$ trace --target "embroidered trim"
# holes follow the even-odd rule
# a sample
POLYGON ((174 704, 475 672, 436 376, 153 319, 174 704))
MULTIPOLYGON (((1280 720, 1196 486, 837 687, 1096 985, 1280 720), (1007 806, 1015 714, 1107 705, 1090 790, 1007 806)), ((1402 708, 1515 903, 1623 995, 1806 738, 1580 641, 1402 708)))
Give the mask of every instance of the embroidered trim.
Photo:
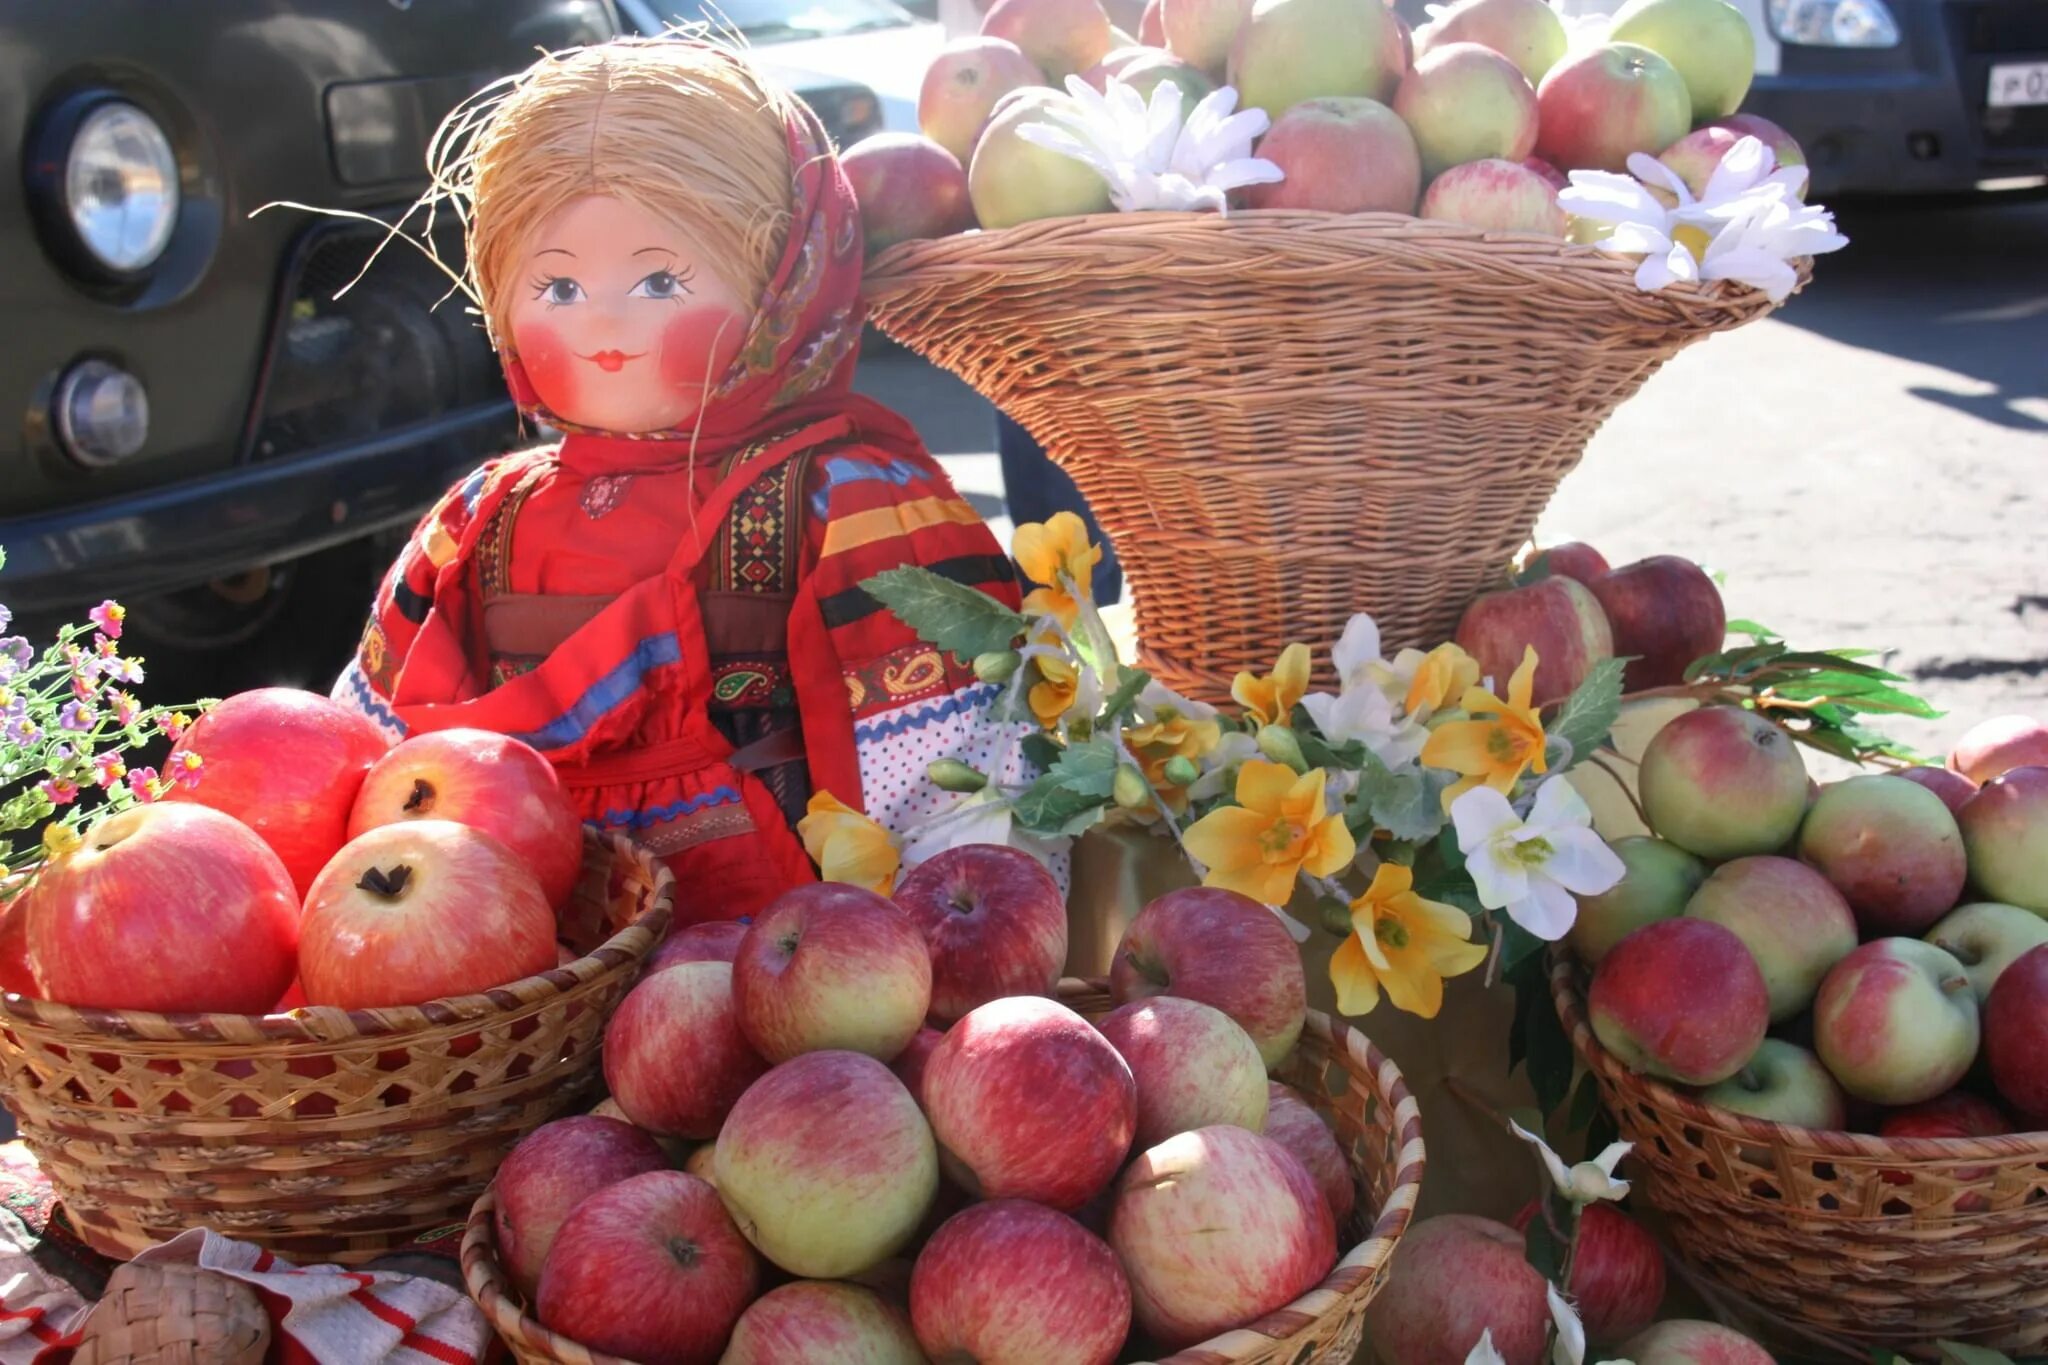
POLYGON ((912 643, 860 665, 846 674, 850 705, 855 712, 892 709, 909 702, 955 690, 955 685, 965 685, 965 675, 956 682, 940 651, 923 643, 912 643))
POLYGON ((989 704, 1002 690, 1001 684, 981 684, 955 695, 940 703, 866 722, 855 726, 855 738, 857 743, 872 743, 897 736, 913 729, 921 729, 989 704))
POLYGON ((602 821, 607 828, 640 829, 671 822, 709 808, 738 804, 744 799, 738 789, 728 785, 721 785, 695 796, 672 803, 639 811, 623 810, 606 810, 602 821))
MULTIPOLYGON (((713 578, 716 588, 766 595, 789 595, 793 590, 799 567, 796 561, 801 538, 792 532, 801 512, 800 492, 807 479, 808 451, 782 463, 749 486, 728 513, 721 531, 721 545, 713 578)), ((769 443, 764 442, 742 452, 727 468, 736 470, 757 456, 769 443)))
POLYGON ((643 639, 630 655, 589 687, 568 710, 544 727, 514 737, 544 752, 576 743, 609 712, 641 688, 645 674, 656 668, 677 663, 681 657, 681 645, 675 633, 665 633, 643 639))
POLYGON ((355 705, 372 720, 384 728, 401 735, 407 733, 407 728, 394 713, 372 690, 357 664, 351 663, 344 671, 343 680, 355 705))
POLYGON ((633 474, 596 475, 587 480, 580 501, 584 512, 592 520, 601 519, 617 507, 633 480, 633 474))
POLYGON ((780 662, 760 659, 745 659, 713 664, 712 702, 727 707, 757 707, 775 704, 780 698, 794 694, 788 667, 780 662))
POLYGON ((652 833, 642 832, 636 836, 640 843, 658 856, 667 857, 714 840, 756 833, 758 827, 744 805, 725 805, 700 811, 667 825, 652 833))
POLYGON ((510 587, 510 563, 514 529, 519 511, 548 467, 545 463, 535 463, 500 502, 480 534, 476 554, 477 577, 481 601, 505 594, 510 587))

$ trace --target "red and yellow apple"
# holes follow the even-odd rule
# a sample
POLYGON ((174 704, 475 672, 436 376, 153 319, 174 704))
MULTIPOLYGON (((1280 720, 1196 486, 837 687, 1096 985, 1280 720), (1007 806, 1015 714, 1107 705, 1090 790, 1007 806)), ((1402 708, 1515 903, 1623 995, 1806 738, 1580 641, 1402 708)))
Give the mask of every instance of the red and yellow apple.
POLYGON ((933 1361, 977 1361, 988 1365, 1109 1365, 1117 1359, 1132 1322, 1132 1290, 1114 1251, 1068 1215, 1023 1200, 998 1200, 969 1207, 941 1225, 917 1257, 910 1284, 910 1311, 918 1342, 933 1361))
POLYGON ((1946 951, 1915 939, 1887 938, 1864 944, 1837 964, 1824 981, 1814 1004, 1815 1051, 1847 1092, 1858 1098, 1886 1105, 1910 1105, 1933 1098, 1954 1086, 1970 1069, 1980 1042, 1980 1012, 1975 992, 1963 965, 1946 951))
POLYGON ((1956 742, 1948 760, 1948 767, 1981 785, 2016 767, 2048 765, 2048 724, 2027 716, 2005 715, 1988 719, 1971 728, 1956 742))
POLYGON ((2048 946, 2031 949, 2013 962, 1999 978, 1983 1011, 1985 1051, 1992 1082, 2007 1105, 2036 1128, 2048 1123, 2048 946))
POLYGON ((672 965, 636 984, 617 1008, 606 1027, 602 1058, 607 1086, 627 1119, 655 1134, 704 1140, 714 1138, 737 1101, 768 1069, 768 1063, 746 1042, 733 1004, 732 967, 724 962, 699 961, 672 965))
POLYGON ((1534 89, 1513 62, 1492 49, 1472 42, 1432 42, 1423 50, 1393 96, 1393 108, 1414 132, 1425 178, 1432 180, 1454 165, 1491 158, 1518 161, 1534 152, 1538 135, 1538 106, 1534 89))
POLYGON ((1234 40, 1251 10, 1251 0, 1159 0, 1159 17, 1164 47, 1173 55, 1214 77, 1223 77, 1234 40))
POLYGON ((1046 81, 1055 85, 1096 65, 1116 44, 1111 20, 1098 0, 998 0, 983 18, 981 36, 1012 42, 1043 74, 1046 81))
POLYGON ((1755 42, 1750 22, 1742 10, 1724 0, 1631 0, 1615 13, 1609 33, 1611 42, 1636 44, 1660 54, 1675 67, 1684 82, 1693 123, 1735 115, 1749 89, 1755 69, 1755 42))
POLYGON ((801 1280, 778 1286, 754 1301, 739 1318, 718 1365, 926 1365, 926 1359, 906 1318, 873 1289, 854 1283, 801 1280))
POLYGON ((1957 818, 1966 851, 1970 878, 1985 896, 2048 916, 2048 766, 2015 767, 1990 780, 1964 807, 1957 818))
POLYGON ((1809 780, 1795 741, 1782 728, 1756 714, 1729 706, 1708 706, 1680 715, 1658 730, 1643 751, 1639 772, 1639 795, 1650 826, 1663 839, 1705 859, 1720 860, 1779 852, 1790 842, 1806 815, 1809 780))
POLYGON ((1917 766, 1893 770, 1891 775, 1917 783, 1935 793, 1953 814, 1959 814, 1962 807, 1980 789, 1978 783, 1945 767, 1917 766))
POLYGON ((1614 570, 1588 585, 1611 623, 1614 655, 1629 658, 1624 675, 1624 687, 1631 692, 1681 684, 1689 664, 1722 648, 1726 635, 1724 605, 1714 581, 1692 561, 1673 555, 1657 555, 1614 570))
POLYGON ((1646 48, 1628 43, 1613 42, 1565 57, 1545 75, 1537 91, 1541 125, 1534 152, 1565 171, 1579 169, 1624 172, 1628 155, 1639 152, 1654 156, 1686 134, 1692 123, 1692 108, 1684 79, 1670 61, 1646 48))
POLYGON ((1338 1228, 1343 1229, 1357 1202, 1357 1181, 1330 1126, 1298 1092, 1280 1082, 1269 1082, 1267 1114, 1263 1134, 1287 1149, 1304 1165, 1323 1193, 1338 1228))
POLYGON ((1301 209, 1349 213, 1376 212, 1413 213, 1421 186, 1420 157, 1408 126, 1388 106, 1364 97, 1326 97, 1303 101, 1281 115, 1259 145, 1258 155, 1283 169, 1284 181, 1250 187, 1246 192, 1246 205, 1259 209, 1301 209))
POLYGON ((867 249, 871 254, 908 240, 940 238, 964 232, 975 226, 966 173, 956 154, 922 134, 884 132, 869 136, 842 153, 841 162, 857 200, 867 249))
POLYGON ((2048 919, 2015 906, 1994 902, 1963 904, 1939 921, 1925 936, 1926 941, 1950 953, 1963 965, 1981 1002, 1987 1002, 1999 976, 2022 954, 2048 941, 2048 919))
POLYGON ((861 1052, 885 1062, 895 1058, 923 1024, 932 998, 932 961, 919 925, 893 902, 862 887, 823 881, 798 887, 781 895, 751 926, 733 962, 733 998, 741 1029, 757 1052, 775 1064, 804 1053, 832 1049, 861 1052))
POLYGON ((1001 99, 976 147, 969 168, 970 195, 976 218, 984 229, 995 230, 1044 219, 1082 216, 1110 211, 1109 188, 1099 173, 1084 163, 1024 140, 1018 130, 1026 124, 1045 121, 1048 110, 1074 107, 1070 97, 1051 90, 1018 89, 1001 99))
POLYGON ((1384 1291, 1377 1297, 1368 1325, 1380 1359, 1387 1365, 1445 1365, 1462 1361, 1487 1332, 1506 1365, 1540 1365, 1551 1325, 1544 1279, 1526 1259, 1523 1236, 1503 1223, 1470 1215, 1448 1213, 1414 1224, 1395 1252, 1384 1291))
POLYGON ((1578 897, 1578 912, 1568 936, 1569 945, 1588 966, 1596 966, 1617 943, 1643 925, 1684 914, 1688 903, 1708 875, 1702 860, 1674 845, 1650 836, 1628 836, 1611 841, 1610 847, 1624 864, 1623 878, 1606 892, 1578 897))
MULTIPOLYGON (((1569 1295, 1592 1342, 1616 1342, 1639 1332, 1654 1321, 1664 1297, 1666 1282, 1663 1254, 1655 1239, 1629 1215, 1608 1203, 1596 1202, 1582 1208, 1570 1274, 1569 1295)), ((1539 1213, 1539 1205, 1533 1201, 1519 1212, 1513 1226, 1522 1232, 1539 1213)))
POLYGON ((1959 901, 1968 871, 1961 832, 1946 804, 1925 786, 1887 775, 1872 774, 1853 777, 1825 786, 1807 813, 1799 834, 1798 856, 1819 869, 1844 894, 1866 936, 1923 933, 1959 901))
POLYGON ((1827 972, 1858 946, 1857 921, 1843 895, 1818 871, 1793 859, 1764 855, 1733 860, 1714 870, 1690 899, 1684 913, 1729 928, 1749 950, 1761 970, 1769 996, 1771 1021, 1780 1023, 1807 1009, 1827 972))
POLYGON ((529 1299, 535 1294, 544 1262, 565 1220, 581 1202, 598 1191, 635 1175, 670 1169, 667 1156, 651 1135, 620 1119, 579 1114, 547 1124, 522 1139, 503 1162, 492 1182, 498 1194, 493 1226, 498 1254, 513 1284, 529 1299))
POLYGON ((1053 994, 1068 954, 1066 897, 1042 864, 1022 850, 1000 845, 969 845, 944 851, 914 868, 895 889, 894 902, 924 937, 931 966, 930 1016, 945 1023, 956 1020, 981 1005, 1010 995, 1053 994))
POLYGON ((1424 53, 1438 46, 1464 42, 1476 43, 1502 55, 1514 63, 1533 88, 1567 51, 1567 34, 1556 10, 1542 0, 1459 0, 1429 23, 1429 38, 1423 45, 1424 53))
POLYGON ((1655 922, 1626 937, 1607 954, 1593 975, 1588 1000, 1592 1029, 1602 1044, 1633 1070, 1690 1085, 1710 1086, 1735 1074, 1755 1052, 1768 1027, 1770 996, 1756 959, 1734 932, 1708 920, 1687 917, 1655 922))
POLYGON ((1595 664, 1613 656, 1613 633, 1602 609, 1589 589, 1569 577, 1551 576, 1527 585, 1482 594, 1467 607, 1456 632, 1456 642, 1479 663, 1482 674, 1493 679, 1497 695, 1505 696, 1508 682, 1530 646, 1538 655, 1532 700, 1540 706, 1565 699, 1585 678, 1595 664))
POLYGON ((1306 1017, 1306 979, 1299 950, 1274 913, 1244 895, 1217 888, 1184 888, 1166 893, 1149 903, 1129 924, 1112 962, 1110 980, 1113 999, 1120 1005, 1165 994, 1207 1003, 1230 1016, 1250 1035, 1270 1071, 1294 1049, 1306 1017))
POLYGON ((1567 217, 1557 201, 1557 192, 1542 175, 1518 161, 1489 158, 1456 165, 1434 178, 1422 200, 1418 216, 1425 219, 1454 222, 1492 232, 1520 232, 1562 237, 1567 217))
POLYGON ((644 959, 642 977, 649 976, 669 966, 684 962, 699 961, 734 962, 749 925, 735 920, 711 920, 683 926, 674 930, 644 959))
POLYGON ((1775 1365, 1774 1357, 1752 1340, 1722 1325, 1701 1320, 1671 1319, 1655 1324, 1620 1348, 1624 1356, 1635 1365, 1775 1365))
POLYGON ((1743 136, 1753 136, 1766 145, 1779 167, 1805 165, 1804 154, 1795 141, 1779 127, 1753 115, 1737 115, 1698 127, 1660 153, 1657 159, 1681 179, 1695 198, 1703 197, 1715 170, 1743 136))
POLYGON ((1227 82, 1239 92, 1242 108, 1263 110, 1274 120, 1305 100, 1327 97, 1359 97, 1387 101, 1398 78, 1392 62, 1399 51, 1388 39, 1397 20, 1382 0, 1255 0, 1236 34, 1228 60, 1227 82))
POLYGON ((969 37, 952 42, 935 58, 923 77, 918 106, 918 125, 923 134, 952 154, 961 166, 967 166, 997 101, 1012 90, 1046 85, 1045 76, 1015 44, 999 38, 969 37))
POLYGON ((1133 1142, 1142 1151, 1178 1133, 1221 1123, 1261 1132, 1267 1116, 1267 1072, 1256 1046, 1242 1028, 1219 1010, 1196 1001, 1164 996, 1122 1005, 1100 1020, 1097 1027, 1129 1065, 1137 1090, 1137 1122, 1133 1142))

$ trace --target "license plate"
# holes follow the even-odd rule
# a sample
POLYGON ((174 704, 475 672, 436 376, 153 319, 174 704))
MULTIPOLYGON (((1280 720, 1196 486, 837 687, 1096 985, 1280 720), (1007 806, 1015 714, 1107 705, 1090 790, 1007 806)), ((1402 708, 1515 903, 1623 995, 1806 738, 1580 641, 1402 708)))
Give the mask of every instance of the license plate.
POLYGON ((1987 103, 1992 108, 2048 105, 2048 62, 2000 64, 1991 67, 1987 103))

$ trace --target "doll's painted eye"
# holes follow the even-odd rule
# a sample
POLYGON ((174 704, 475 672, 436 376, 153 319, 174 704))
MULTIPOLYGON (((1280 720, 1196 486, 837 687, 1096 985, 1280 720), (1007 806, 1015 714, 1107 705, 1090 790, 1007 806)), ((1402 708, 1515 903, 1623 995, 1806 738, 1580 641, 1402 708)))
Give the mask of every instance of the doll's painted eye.
POLYGON ((585 300, 584 290, 574 278, 557 276, 534 282, 535 298, 546 303, 551 307, 577 303, 585 300))
POLYGON ((669 270, 660 270, 651 273, 638 282, 629 292, 629 296, 663 300, 676 299, 690 292, 686 286, 687 275, 680 276, 669 270))

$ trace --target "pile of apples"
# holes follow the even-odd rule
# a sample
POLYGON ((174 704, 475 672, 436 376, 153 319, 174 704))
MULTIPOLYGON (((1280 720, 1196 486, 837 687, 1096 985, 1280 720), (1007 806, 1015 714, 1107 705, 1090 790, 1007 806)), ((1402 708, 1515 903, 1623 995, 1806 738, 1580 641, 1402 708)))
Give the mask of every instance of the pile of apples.
POLYGON ((1066 907, 1056 883, 1031 856, 1003 846, 964 846, 923 863, 887 898, 851 885, 819 884, 790 891, 753 922, 687 925, 660 948, 607 1027, 603 1054, 611 1098, 596 1111, 538 1129, 496 1174, 496 1241, 506 1273, 543 1325, 597 1351, 668 1365, 816 1365, 971 1360, 986 1365, 1110 1365, 1132 1344, 1173 1351, 1261 1317, 1311 1289, 1332 1269, 1357 1193, 1336 1137, 1300 1095, 1268 1078, 1302 1031, 1307 991, 1298 950, 1270 910, 1226 890, 1178 890, 1151 903, 1132 921, 1112 968, 1116 1009, 1094 1025, 1052 997, 1066 954, 1066 907))
POLYGON ((845 157, 874 250, 905 240, 1109 211, 1108 189, 1093 169, 1019 137, 1019 129, 1072 98, 1059 87, 1076 74, 1100 91, 1114 77, 1149 99, 1161 82, 1180 88, 1183 112, 1224 83, 1273 121, 1255 153, 1282 168, 1285 180, 1241 192, 1243 207, 1410 214, 1488 229, 1591 239, 1598 228, 1571 223, 1556 199, 1572 170, 1625 171, 1631 153, 1658 157, 1698 196, 1724 155, 1744 136, 1756 136, 1786 165, 1805 165, 1804 153, 1783 128, 1738 110, 1751 82, 1755 43, 1746 18, 1726 0, 1628 0, 1603 44, 1571 51, 1564 23, 1545 0, 1460 0, 1414 33, 1382 0, 1149 0, 1134 36, 1118 28, 1099 0, 1000 0, 986 14, 980 37, 954 43, 929 68, 919 103, 920 134, 884 134, 857 144, 845 157))
MULTIPOLYGON (((1979 1136, 2048 1127, 2048 726, 2020 716, 1988 720, 1962 737, 1945 764, 1813 785, 1794 742, 1780 728, 1746 710, 1714 705, 1681 715, 1656 734, 1642 755, 1638 792, 1653 835, 1615 842, 1628 872, 1612 891, 1582 900, 1570 942, 1594 970, 1588 998, 1592 1027, 1604 1046, 1633 1068, 1690 1087, 1710 1104, 1781 1123, 1909 1137, 1979 1136)), ((1982 1195, 1966 1194, 1958 1208, 1984 1208, 1982 1195)))
POLYGON ((554 967, 576 955, 558 943, 557 914, 574 892, 582 863, 583 826, 546 758, 517 740, 473 729, 425 733, 395 745, 364 717, 311 691, 270 687, 232 696, 198 719, 173 748, 170 769, 189 751, 203 764, 199 781, 94 823, 76 850, 53 858, 0 921, 0 989, 77 1006, 168 1012, 266 1013, 306 1004, 358 1008, 401 1006, 490 989, 554 967))

